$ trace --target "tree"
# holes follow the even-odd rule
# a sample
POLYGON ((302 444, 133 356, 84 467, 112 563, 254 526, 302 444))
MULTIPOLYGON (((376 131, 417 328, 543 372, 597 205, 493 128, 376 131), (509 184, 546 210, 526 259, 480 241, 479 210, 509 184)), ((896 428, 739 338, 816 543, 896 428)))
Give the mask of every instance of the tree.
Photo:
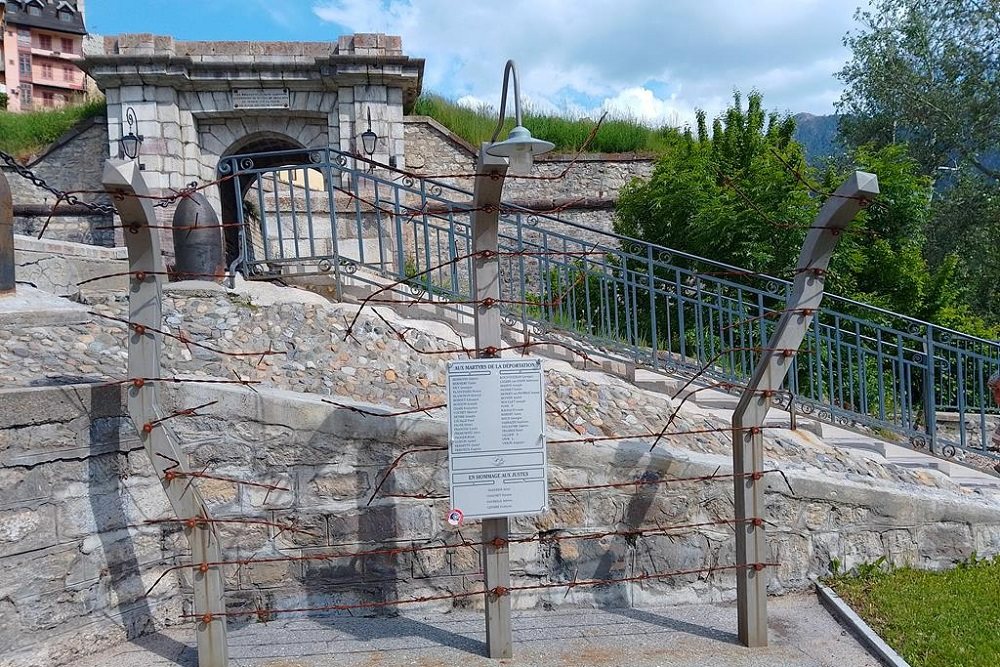
POLYGON ((793 141, 794 120, 764 111, 760 93, 750 93, 744 111, 740 93, 735 93, 733 105, 709 129, 705 113, 699 110, 696 134, 689 133, 665 151, 648 182, 636 182, 625 188, 619 197, 616 227, 617 232, 720 261, 773 274, 786 273, 793 265, 806 228, 814 215, 816 204, 782 162, 804 164, 803 148, 793 141))
POLYGON ((697 131, 665 152, 648 182, 635 181, 622 191, 618 202, 616 232, 764 274, 790 277, 804 238, 823 201, 822 191, 833 191, 854 168, 874 172, 879 178, 881 194, 878 205, 860 214, 841 241, 831 263, 827 285, 830 292, 915 317, 938 321, 947 315, 949 325, 958 323, 967 313, 960 304, 955 258, 946 256, 934 271, 923 256, 930 207, 931 179, 920 174, 920 168, 902 146, 862 147, 818 176, 806 163, 802 148, 791 138, 795 128, 793 118, 764 113, 760 94, 751 93, 745 111, 737 93, 733 105, 708 128, 704 113, 699 111, 697 131), (813 189, 804 184, 819 181, 813 189))
POLYGON ((847 86, 839 103, 842 136, 850 146, 905 144, 925 175, 937 182, 932 217, 928 225, 924 254, 936 271, 952 271, 959 277, 956 300, 995 322, 1000 308, 1000 289, 996 246, 1000 231, 1000 0, 876 0, 873 9, 856 14, 862 30, 847 36, 844 43, 852 49, 852 59, 838 75, 847 86))
POLYGON ((838 75, 846 87, 837 109, 843 116, 840 133, 852 147, 872 142, 880 146, 905 140, 926 175, 934 175, 937 167, 957 161, 970 166, 995 186, 1000 185, 1000 161, 996 158, 1000 129, 1000 0, 877 0, 871 10, 858 10, 856 16, 862 30, 847 35, 844 42, 852 51, 852 58, 838 75))

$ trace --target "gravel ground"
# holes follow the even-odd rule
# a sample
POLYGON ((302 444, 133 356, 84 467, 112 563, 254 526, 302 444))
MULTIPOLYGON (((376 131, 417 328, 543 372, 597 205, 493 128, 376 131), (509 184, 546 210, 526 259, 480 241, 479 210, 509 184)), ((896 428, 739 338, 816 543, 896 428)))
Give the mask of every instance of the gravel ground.
MULTIPOLYGON (((512 665, 518 667, 596 667, 628 665, 635 667, 727 667, 734 666, 803 667, 878 667, 879 663, 821 607, 815 595, 808 593, 769 599, 769 647, 751 650, 739 644, 735 633, 736 615, 735 605, 701 605, 644 609, 573 609, 514 611, 514 659, 497 661, 485 657, 483 617, 478 612, 416 613, 390 618, 333 617, 276 621, 230 629, 230 662, 233 667, 338 667, 352 665, 370 667, 416 666, 423 667, 512 665)), ((77 667, 197 667, 193 630, 175 629, 165 634, 145 638, 79 662, 77 667)))

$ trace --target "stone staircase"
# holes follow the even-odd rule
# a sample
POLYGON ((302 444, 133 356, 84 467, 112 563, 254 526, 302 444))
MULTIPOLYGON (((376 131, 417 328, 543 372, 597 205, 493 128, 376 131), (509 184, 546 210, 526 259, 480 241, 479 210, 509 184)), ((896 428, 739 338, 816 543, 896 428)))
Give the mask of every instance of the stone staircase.
MULTIPOLYGON (((765 426, 774 429, 796 429, 810 433, 826 443, 854 455, 945 476, 968 491, 1000 492, 1000 476, 992 471, 992 463, 987 458, 961 452, 948 460, 916 450, 898 441, 880 437, 877 433, 852 430, 793 413, 774 405, 765 419, 765 426)), ((637 368, 630 358, 610 356, 605 350, 601 356, 582 356, 563 345, 567 342, 585 354, 589 346, 562 333, 558 345, 514 328, 506 327, 502 334, 507 346, 523 345, 526 340, 532 343, 531 352, 547 358, 560 360, 582 370, 595 370, 627 380, 639 388, 660 393, 683 401, 688 408, 731 424, 739 395, 714 388, 711 380, 703 378, 689 382, 692 373, 675 373, 637 368)), ((380 301, 392 295, 395 303, 387 304, 406 319, 439 322, 464 336, 473 336, 473 313, 469 306, 452 304, 445 299, 427 294, 417 298, 397 291, 379 294, 380 301)), ((359 302, 380 287, 388 287, 393 283, 385 278, 362 268, 357 275, 345 277, 338 297, 348 302, 359 302)), ((332 296, 335 291, 331 276, 296 278, 290 277, 287 281, 332 296)))

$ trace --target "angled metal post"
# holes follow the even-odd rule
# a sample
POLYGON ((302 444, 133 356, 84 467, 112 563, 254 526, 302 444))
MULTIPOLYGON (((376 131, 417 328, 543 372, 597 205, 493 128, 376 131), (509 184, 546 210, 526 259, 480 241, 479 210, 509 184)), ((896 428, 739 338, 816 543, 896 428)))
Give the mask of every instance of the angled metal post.
MULTIPOLYGON (((166 275, 158 236, 150 227, 156 221, 153 207, 136 161, 107 160, 102 183, 114 202, 123 226, 128 253, 130 277, 128 351, 128 376, 131 380, 128 391, 127 409, 176 515, 180 519, 210 519, 197 487, 176 473, 190 472, 186 458, 169 426, 161 421, 166 415, 160 404, 158 384, 145 379, 162 377, 160 364, 162 337, 154 331, 164 329, 162 318, 162 283, 166 275)), ((199 667, 228 667, 223 571, 218 564, 192 570, 197 628, 199 667)), ((184 532, 191 548, 193 564, 221 562, 219 542, 214 525, 206 521, 185 524, 184 532)))
POLYGON ((13 205, 11 192, 4 173, 0 173, 0 295, 12 294, 16 291, 15 270, 15 254, 13 234, 13 205))
MULTIPOLYGON (((498 350, 501 346, 500 279, 498 249, 498 223, 502 188, 508 166, 505 158, 492 156, 485 152, 490 143, 483 143, 476 168, 472 215, 473 253, 487 253, 486 257, 474 256, 473 261, 473 278, 475 343, 478 357, 496 357, 498 353, 489 354, 488 349, 498 350), (492 299, 489 306, 482 305, 486 299, 492 299)), ((509 518, 483 519, 482 526, 482 563, 484 575, 486 628, 488 657, 500 659, 512 657, 511 599, 508 591, 510 587, 509 536, 509 518)))
POLYGON ((767 646, 767 610, 765 564, 768 560, 764 531, 763 437, 761 429, 775 393, 779 391, 823 297, 826 270, 841 233, 866 203, 879 193, 877 179, 872 173, 856 172, 825 202, 805 240, 797 266, 791 297, 770 338, 761 353, 761 358, 739 402, 732 419, 734 489, 736 537, 738 633, 740 641, 750 648, 767 646))

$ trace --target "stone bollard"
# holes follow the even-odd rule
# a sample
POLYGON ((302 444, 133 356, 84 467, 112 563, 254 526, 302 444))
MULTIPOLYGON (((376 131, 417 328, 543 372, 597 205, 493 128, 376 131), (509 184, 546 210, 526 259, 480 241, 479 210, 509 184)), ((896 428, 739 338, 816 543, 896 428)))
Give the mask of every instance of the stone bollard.
POLYGON ((225 274, 223 238, 217 215, 207 198, 202 193, 198 192, 182 199, 175 211, 173 218, 173 238, 175 261, 173 280, 199 279, 220 281, 225 274))

